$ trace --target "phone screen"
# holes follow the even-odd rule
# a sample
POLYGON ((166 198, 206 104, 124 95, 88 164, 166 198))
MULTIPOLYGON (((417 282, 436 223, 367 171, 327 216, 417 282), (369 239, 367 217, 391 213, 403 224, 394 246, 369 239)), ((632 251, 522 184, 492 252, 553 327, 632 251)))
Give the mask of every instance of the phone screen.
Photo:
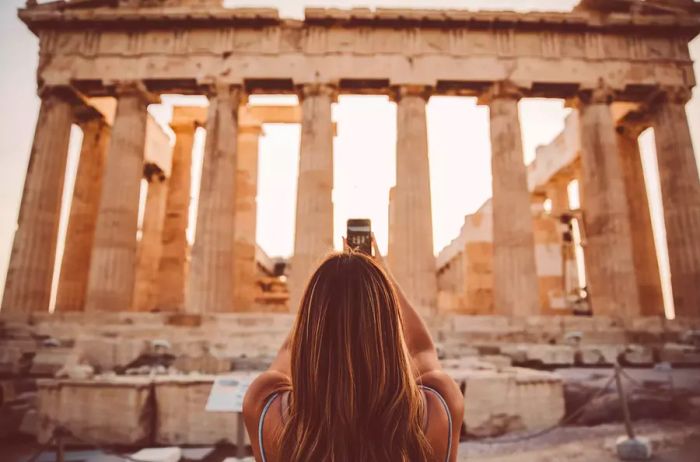
POLYGON ((372 255, 371 234, 371 221, 368 219, 350 219, 347 223, 347 245, 354 250, 359 251, 368 255, 372 255))

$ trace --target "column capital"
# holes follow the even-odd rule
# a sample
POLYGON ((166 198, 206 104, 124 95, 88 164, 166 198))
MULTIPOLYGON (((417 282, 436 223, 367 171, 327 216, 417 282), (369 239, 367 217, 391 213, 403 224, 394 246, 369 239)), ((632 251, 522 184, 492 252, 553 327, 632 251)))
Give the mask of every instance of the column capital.
POLYGON ((37 93, 39 97, 43 100, 51 98, 56 98, 67 102, 74 105, 85 104, 85 98, 74 87, 67 85, 43 85, 38 88, 37 93))
POLYGON ((157 164, 150 162, 145 162, 143 169, 143 177, 150 183, 156 181, 161 182, 165 181, 166 177, 163 171, 157 164))
POLYGON ((671 103, 672 104, 680 104, 685 105, 692 97, 692 91, 689 87, 675 86, 665 86, 657 89, 650 98, 648 105, 651 110, 655 110, 658 105, 671 103))
POLYGON ((142 81, 116 81, 109 84, 108 87, 110 87, 113 94, 116 98, 131 96, 136 96, 140 97, 144 105, 157 104, 161 103, 160 95, 150 92, 142 81))
POLYGON ((393 87, 389 96, 391 101, 398 103, 403 97, 410 96, 416 96, 428 101, 433 92, 433 88, 429 86, 423 85, 398 85, 393 87))
POLYGON ((618 122, 615 128, 617 133, 626 137, 636 139, 640 136, 642 132, 651 126, 651 122, 645 114, 630 113, 630 114, 618 122))
POLYGON ((506 80, 494 83, 483 92, 478 98, 478 105, 489 105, 494 99, 509 99, 519 101, 523 96, 522 90, 515 84, 511 81, 506 80))
POLYGON ((82 128, 84 125, 92 123, 98 123, 107 127, 108 127, 107 121, 102 113, 92 106, 85 104, 81 104, 76 106, 74 110, 75 118, 75 123, 82 128))
POLYGON ((251 135, 260 136, 264 134, 263 126, 259 125, 239 125, 238 130, 238 135, 251 135))
POLYGON ((206 122, 207 112, 207 108, 204 106, 175 106, 173 109, 170 125, 174 132, 179 133, 194 132, 197 127, 204 126, 206 122))
POLYGON ((192 133, 192 135, 201 124, 194 120, 190 121, 172 121, 169 125, 170 127, 176 135, 182 133, 192 133))
POLYGON ((320 96, 330 96, 333 102, 337 102, 338 94, 338 90, 337 85, 320 83, 310 83, 306 84, 297 85, 297 95, 301 103, 306 97, 320 96))
POLYGON ((589 105, 596 105, 600 104, 609 105, 613 103, 615 99, 615 91, 610 87, 601 79, 597 87, 589 89, 583 89, 578 92, 576 96, 569 100, 567 102, 566 106, 580 109, 589 105))
POLYGON ((205 93, 208 99, 218 98, 219 99, 231 99, 237 108, 239 105, 247 103, 247 96, 240 85, 234 85, 220 82, 216 82, 209 85, 205 88, 205 93))

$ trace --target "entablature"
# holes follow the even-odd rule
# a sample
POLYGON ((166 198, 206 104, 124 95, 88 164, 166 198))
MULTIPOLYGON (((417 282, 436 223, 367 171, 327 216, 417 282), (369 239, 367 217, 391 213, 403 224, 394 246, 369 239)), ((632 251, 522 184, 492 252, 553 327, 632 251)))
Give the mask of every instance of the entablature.
POLYGON ((20 17, 39 35, 41 57, 38 76, 40 84, 72 85, 91 97, 107 95, 112 81, 140 80, 154 93, 199 94, 214 81, 243 86, 248 93, 294 93, 301 84, 324 83, 336 86, 340 93, 390 94, 397 85, 431 86, 435 94, 478 96, 495 82, 510 81, 528 96, 569 98, 582 90, 597 88, 602 79, 622 100, 641 101, 657 86, 691 88, 696 84, 687 42, 700 31, 700 14, 676 15, 644 15, 614 12, 606 15, 584 11, 568 13, 531 13, 424 10, 307 9, 305 21, 279 19, 276 9, 202 8, 183 1, 183 6, 66 8, 31 7, 20 11, 20 17))

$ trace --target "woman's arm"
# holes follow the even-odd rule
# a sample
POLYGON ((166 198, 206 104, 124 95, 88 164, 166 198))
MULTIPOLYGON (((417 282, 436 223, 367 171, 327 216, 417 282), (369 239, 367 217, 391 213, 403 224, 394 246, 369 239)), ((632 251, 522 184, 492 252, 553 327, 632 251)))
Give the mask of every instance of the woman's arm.
POLYGON ((246 428, 251 441, 254 456, 256 460, 260 460, 258 435, 258 427, 263 409, 268 400, 274 393, 290 389, 291 387, 291 366, 290 335, 288 335, 269 368, 254 380, 246 392, 243 404, 243 415, 246 428))
POLYGON ((414 372, 417 377, 432 371, 439 371, 441 368, 436 349, 429 331, 422 318, 412 305, 399 285, 394 278, 380 253, 374 236, 372 236, 372 242, 374 253, 374 258, 385 271, 389 277, 393 284, 397 294, 403 322, 403 326, 405 341, 414 366, 414 372))
POLYGON ((277 355, 273 361, 267 371, 275 371, 280 373, 288 377, 291 377, 291 352, 290 348, 291 342, 291 332, 286 338, 279 350, 277 355))

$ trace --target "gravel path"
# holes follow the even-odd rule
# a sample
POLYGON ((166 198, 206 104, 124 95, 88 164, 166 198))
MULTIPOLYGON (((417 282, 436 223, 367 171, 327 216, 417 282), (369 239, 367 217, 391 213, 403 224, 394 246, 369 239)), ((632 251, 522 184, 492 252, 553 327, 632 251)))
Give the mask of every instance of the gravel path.
MULTIPOLYGON (((472 441, 460 443, 459 461, 508 462, 613 462, 618 460, 613 453, 615 440, 625 433, 623 424, 607 424, 593 427, 564 427, 535 439, 516 443, 494 444, 472 441)), ((697 462, 700 451, 700 424, 691 425, 684 422, 640 422, 635 424, 636 434, 649 438, 653 443, 656 455, 653 460, 660 462, 697 462)), ((511 434, 500 439, 510 439, 518 435, 511 434)), ((498 439, 492 441, 497 443, 498 439)))

